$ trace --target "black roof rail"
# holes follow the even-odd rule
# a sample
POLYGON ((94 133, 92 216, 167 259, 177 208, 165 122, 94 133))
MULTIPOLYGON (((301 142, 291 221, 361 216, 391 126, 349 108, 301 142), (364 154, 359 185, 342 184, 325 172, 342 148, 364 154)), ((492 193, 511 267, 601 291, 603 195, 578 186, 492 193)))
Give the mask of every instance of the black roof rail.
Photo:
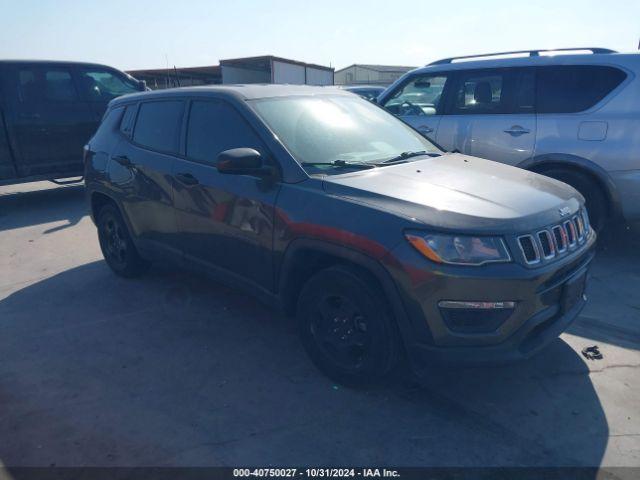
POLYGON ((531 57, 539 56, 541 52, 580 51, 584 51, 582 50, 590 51, 594 54, 607 54, 618 53, 614 50, 605 48, 593 47, 585 47, 581 48, 568 48, 548 49, 528 50, 512 51, 481 54, 445 58, 430 63, 427 65, 434 65, 447 64, 451 63, 455 60, 477 58, 498 56, 527 53, 531 57))

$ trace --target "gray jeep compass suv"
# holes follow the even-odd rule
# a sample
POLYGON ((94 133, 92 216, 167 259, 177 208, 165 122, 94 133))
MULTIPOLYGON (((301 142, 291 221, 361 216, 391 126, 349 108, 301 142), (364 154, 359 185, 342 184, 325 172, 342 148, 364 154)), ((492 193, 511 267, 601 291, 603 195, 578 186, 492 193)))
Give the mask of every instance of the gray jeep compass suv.
POLYGON ((112 101, 98 131, 85 148, 85 177, 88 199, 106 261, 117 274, 130 277, 140 273, 149 261, 171 260, 203 270, 217 279, 246 290, 296 316, 303 344, 316 365, 330 377, 347 384, 369 382, 388 374, 405 353, 416 370, 432 361, 498 362, 528 357, 561 334, 585 304, 584 286, 596 236, 589 223, 582 196, 570 186, 535 173, 462 154, 442 152, 419 133, 383 109, 348 92, 312 87, 256 85, 187 88, 128 95, 112 101))

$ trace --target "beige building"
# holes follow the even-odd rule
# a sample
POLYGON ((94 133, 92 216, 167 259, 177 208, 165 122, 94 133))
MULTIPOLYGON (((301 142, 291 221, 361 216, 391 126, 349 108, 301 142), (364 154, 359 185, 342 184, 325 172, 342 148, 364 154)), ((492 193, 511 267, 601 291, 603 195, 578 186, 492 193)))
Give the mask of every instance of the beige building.
POLYGON ((406 72, 412 70, 417 67, 403 66, 369 65, 368 64, 355 64, 335 71, 335 85, 357 85, 361 84, 384 85, 388 85, 392 83, 406 72))

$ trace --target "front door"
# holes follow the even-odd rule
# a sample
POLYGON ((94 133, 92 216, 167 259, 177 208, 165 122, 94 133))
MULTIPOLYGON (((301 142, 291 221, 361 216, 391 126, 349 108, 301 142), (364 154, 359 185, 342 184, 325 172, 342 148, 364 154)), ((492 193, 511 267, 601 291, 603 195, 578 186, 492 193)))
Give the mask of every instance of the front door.
POLYGON ((435 140, 442 116, 443 99, 449 75, 440 73, 425 74, 412 77, 402 84, 383 101, 382 106, 415 128, 428 138, 435 140))
POLYGON ((35 175, 66 176, 81 175, 83 170, 82 161, 83 147, 92 135, 96 125, 96 121, 88 103, 81 99, 69 68, 64 66, 42 64, 18 66, 14 67, 11 73, 13 92, 10 96, 12 117, 10 122, 18 150, 18 175, 22 177, 35 175))
POLYGON ((186 158, 177 160, 174 165, 175 202, 185 259, 203 266, 223 271, 230 277, 237 277, 268 290, 273 290, 273 264, 272 251, 275 203, 279 185, 273 181, 242 175, 229 175, 219 173, 215 166, 217 155, 226 149, 247 147, 257 149, 268 162, 268 153, 255 132, 236 109, 226 102, 213 100, 193 100, 190 107, 186 145, 186 158))
POLYGON ((526 69, 488 69, 486 70, 462 71, 456 75, 448 114, 443 117, 436 139, 438 143, 448 150, 457 150, 463 153, 512 165, 517 165, 532 156, 535 147, 536 129, 536 117, 534 109, 534 71, 526 69))

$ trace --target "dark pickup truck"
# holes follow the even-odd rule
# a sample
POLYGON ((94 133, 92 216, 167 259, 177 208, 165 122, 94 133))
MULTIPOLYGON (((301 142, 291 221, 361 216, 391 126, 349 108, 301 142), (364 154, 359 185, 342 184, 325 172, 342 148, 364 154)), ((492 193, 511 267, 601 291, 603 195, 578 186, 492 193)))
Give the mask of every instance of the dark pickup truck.
POLYGON ((0 185, 43 180, 53 180, 83 175, 82 150, 83 146, 96 130, 110 100, 124 94, 146 90, 145 84, 126 74, 108 66, 86 63, 51 61, 0 61, 0 185))

